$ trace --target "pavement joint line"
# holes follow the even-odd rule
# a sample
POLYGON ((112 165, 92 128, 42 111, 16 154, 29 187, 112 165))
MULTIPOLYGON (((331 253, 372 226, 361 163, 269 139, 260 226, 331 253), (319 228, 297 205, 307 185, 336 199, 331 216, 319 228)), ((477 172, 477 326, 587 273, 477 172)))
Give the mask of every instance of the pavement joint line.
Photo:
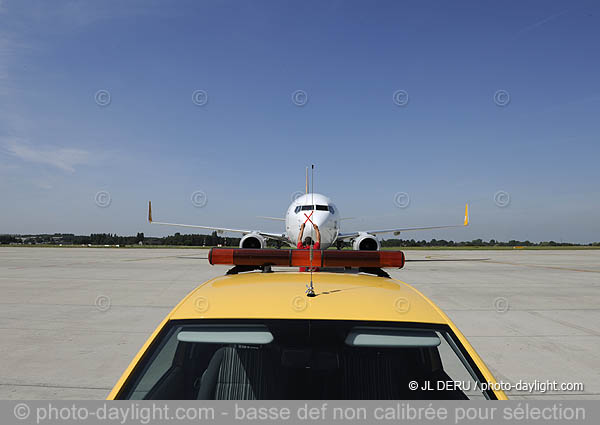
POLYGON ((581 326, 574 324, 564 320, 561 320, 551 317, 544 316, 535 311, 529 311, 528 313, 536 317, 548 320, 568 327, 572 329, 582 331, 590 334, 596 336, 600 336, 600 332, 581 326))
POLYGON ((485 263, 503 264, 508 265, 528 267, 539 268, 558 270, 571 271, 579 272, 596 273, 600 273, 600 270, 578 269, 566 267, 556 266, 552 266, 540 265, 524 263, 517 263, 501 261, 493 260, 486 260, 485 263))
POLYGON ((600 393, 593 392, 585 393, 574 392, 554 393, 541 393, 525 394, 518 392, 513 393, 511 392, 505 392, 508 396, 531 397, 555 397, 560 395, 579 396, 600 396, 600 393))
POLYGON ((66 330, 73 331, 88 332, 92 331, 96 333, 103 333, 132 334, 137 334, 148 335, 148 331, 131 331, 109 330, 99 330, 92 328, 69 328, 65 327, 59 328, 30 328, 0 327, 0 330, 11 330, 34 331, 48 331, 46 332, 55 331, 62 331, 66 330))
MULTIPOLYGON (((505 313, 497 313, 500 314, 505 314, 509 312, 514 312, 518 311, 522 312, 543 311, 553 312, 554 311, 600 311, 600 308, 554 308, 550 309, 532 308, 526 309, 528 308, 518 309, 512 307, 505 313)), ((461 312, 465 311, 472 312, 497 312, 494 308, 477 309, 473 308, 457 309, 452 309, 439 307, 445 312, 461 312)), ((436 304, 439 306, 439 302, 436 304)))
POLYGON ((110 391, 113 387, 96 387, 74 386, 67 386, 51 384, 28 384, 10 383, 6 383, 0 382, 0 386, 7 386, 30 387, 52 388, 71 389, 80 389, 101 390, 105 390, 110 391))
MULTIPOLYGON (((105 281, 114 282, 128 282, 128 284, 146 284, 151 283, 160 284, 164 284, 166 280, 152 280, 150 279, 146 281, 137 281, 130 279, 123 278, 115 279, 89 279, 84 277, 76 278, 60 277, 61 280, 66 281, 77 281, 98 282, 107 282, 105 281)), ((0 277, 0 280, 9 280, 12 282, 26 280, 31 283, 34 279, 15 278, 7 277, 0 277)), ((48 277, 44 277, 43 280, 33 283, 40 283, 44 284, 48 277)), ((189 283, 193 284, 198 285, 195 281, 189 283)))
MULTIPOLYGON (((98 308, 93 304, 67 304, 45 303, 35 303, 13 302, 15 303, 7 302, 0 302, 0 305, 17 305, 24 306, 22 305, 35 306, 50 306, 73 307, 89 307, 94 309, 98 308)), ((131 305, 111 304, 110 308, 118 307, 121 308, 157 308, 172 309, 175 305, 165 305, 167 306, 159 305, 131 305)))
POLYGON ((155 257, 143 258, 127 259, 123 259, 120 261, 130 262, 141 261, 145 261, 158 259, 173 258, 190 257, 198 254, 191 254, 189 255, 175 255, 165 256, 155 257))
POLYGON ((600 395, 600 393, 592 392, 553 392, 549 393, 545 392, 544 393, 536 392, 525 394, 521 392, 517 391, 505 391, 505 394, 509 396, 521 396, 528 397, 551 396, 555 396, 553 397, 565 395, 580 396, 593 396, 600 395))
POLYGON ((560 335, 549 334, 541 335, 476 335, 464 333, 467 338, 572 338, 579 337, 590 338, 599 337, 600 335, 591 335, 587 334, 583 335, 570 334, 560 335))

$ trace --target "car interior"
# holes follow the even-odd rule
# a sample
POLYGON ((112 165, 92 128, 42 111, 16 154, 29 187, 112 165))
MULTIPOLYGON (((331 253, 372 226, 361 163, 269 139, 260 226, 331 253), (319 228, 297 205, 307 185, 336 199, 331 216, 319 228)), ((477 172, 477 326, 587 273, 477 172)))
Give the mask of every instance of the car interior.
POLYGON ((437 391, 437 382, 458 379, 446 373, 438 346, 443 340, 432 329, 418 330, 402 328, 357 327, 352 324, 336 321, 287 320, 264 322, 261 328, 244 328, 245 325, 228 325, 227 329, 215 324, 213 328, 194 325, 173 326, 153 352, 140 365, 117 398, 151 399, 249 400, 262 399, 469 399, 468 395, 458 389, 437 391), (418 390, 411 390, 408 385, 412 380, 419 383, 418 390))

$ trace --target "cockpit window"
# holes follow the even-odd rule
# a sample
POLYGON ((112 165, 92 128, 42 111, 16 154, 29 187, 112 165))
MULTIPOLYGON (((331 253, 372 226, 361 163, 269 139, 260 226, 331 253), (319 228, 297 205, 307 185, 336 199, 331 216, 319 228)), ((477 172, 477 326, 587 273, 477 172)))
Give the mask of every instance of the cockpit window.
POLYGON ((329 207, 329 210, 331 214, 335 214, 335 211, 333 206, 331 204, 329 207))
POLYGON ((297 213, 301 211, 310 211, 315 209, 321 211, 330 211, 333 215, 334 211, 334 210, 332 206, 324 205, 316 205, 316 209, 315 207, 311 205, 303 205, 301 206, 297 206, 295 209, 295 213, 297 213))

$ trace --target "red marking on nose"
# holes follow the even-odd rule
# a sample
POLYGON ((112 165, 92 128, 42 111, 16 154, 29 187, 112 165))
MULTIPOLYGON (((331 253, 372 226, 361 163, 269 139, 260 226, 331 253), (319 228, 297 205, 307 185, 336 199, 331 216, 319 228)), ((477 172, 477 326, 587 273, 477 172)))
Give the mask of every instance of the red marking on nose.
POLYGON ((314 227, 314 224, 310 218, 313 215, 314 211, 311 211, 310 215, 307 215, 305 212, 304 214, 306 218, 305 222, 303 223, 305 224, 309 221, 310 221, 312 225, 313 224, 314 227))

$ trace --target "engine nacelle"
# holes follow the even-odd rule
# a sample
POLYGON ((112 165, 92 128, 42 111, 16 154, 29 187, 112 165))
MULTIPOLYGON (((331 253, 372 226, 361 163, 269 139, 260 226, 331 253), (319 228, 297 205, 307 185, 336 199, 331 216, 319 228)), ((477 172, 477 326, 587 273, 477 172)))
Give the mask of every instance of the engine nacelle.
POLYGON ((259 234, 254 232, 244 235, 240 241, 239 248, 248 248, 261 249, 265 248, 266 244, 265 238, 259 234))
POLYGON ((353 244, 353 250, 378 251, 380 248, 380 243, 377 238, 373 235, 365 233, 361 233, 358 237, 354 239, 353 244))

